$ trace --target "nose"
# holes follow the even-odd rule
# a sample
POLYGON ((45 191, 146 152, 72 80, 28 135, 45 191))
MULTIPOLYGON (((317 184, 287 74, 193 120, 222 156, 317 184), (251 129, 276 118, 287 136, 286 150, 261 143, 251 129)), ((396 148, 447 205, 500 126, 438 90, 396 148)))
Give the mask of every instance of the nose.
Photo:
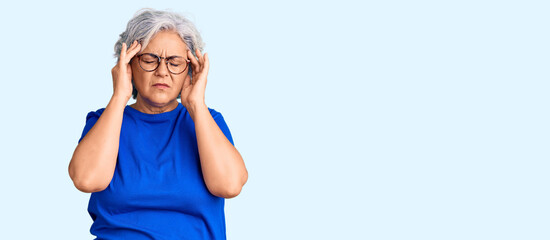
POLYGON ((155 74, 161 77, 164 77, 169 75, 169 72, 167 68, 167 64, 166 59, 161 59, 161 60, 158 67, 155 72, 155 74))

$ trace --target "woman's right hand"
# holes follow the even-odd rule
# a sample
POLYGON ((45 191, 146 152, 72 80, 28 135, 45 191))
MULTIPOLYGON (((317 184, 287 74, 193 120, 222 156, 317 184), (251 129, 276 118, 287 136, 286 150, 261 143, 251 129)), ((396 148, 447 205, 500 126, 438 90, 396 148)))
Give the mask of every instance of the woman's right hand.
POLYGON ((113 95, 123 97, 128 100, 131 98, 133 89, 132 84, 132 71, 131 67, 129 63, 132 58, 140 51, 141 45, 138 41, 134 41, 127 50, 126 44, 122 42, 122 47, 118 63, 112 68, 113 86, 113 95))

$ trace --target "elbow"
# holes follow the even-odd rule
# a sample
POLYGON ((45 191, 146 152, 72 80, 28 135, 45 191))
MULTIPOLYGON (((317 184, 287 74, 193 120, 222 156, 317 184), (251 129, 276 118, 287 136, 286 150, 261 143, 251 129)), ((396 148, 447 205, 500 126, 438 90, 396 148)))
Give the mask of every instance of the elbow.
POLYGON ((73 180, 74 186, 79 190, 82 192, 87 193, 99 192, 102 191, 106 189, 108 185, 100 184, 93 184, 91 181, 81 180, 76 179, 78 180, 73 180))
POLYGON ((107 182, 103 180, 95 178, 86 172, 78 171, 73 164, 73 159, 71 159, 71 162, 68 167, 68 172, 74 186, 80 191, 86 193, 90 193, 102 191, 106 189, 110 185, 110 180, 107 182))
POLYGON ((102 191, 107 188, 108 185, 102 184, 94 184, 94 182, 90 180, 85 178, 77 177, 73 170, 69 167, 69 175, 72 181, 73 181, 73 185, 80 191, 86 193, 90 193, 102 191))
POLYGON ((211 193, 216 196, 221 197, 228 199, 233 198, 237 196, 241 193, 242 189, 248 178, 248 174, 245 170, 245 173, 239 181, 233 184, 226 184, 217 188, 212 190, 211 193))
POLYGON ((221 190, 214 191, 213 195, 217 195, 216 196, 228 199, 233 198, 239 195, 242 189, 242 185, 241 187, 234 187, 228 188, 221 190))

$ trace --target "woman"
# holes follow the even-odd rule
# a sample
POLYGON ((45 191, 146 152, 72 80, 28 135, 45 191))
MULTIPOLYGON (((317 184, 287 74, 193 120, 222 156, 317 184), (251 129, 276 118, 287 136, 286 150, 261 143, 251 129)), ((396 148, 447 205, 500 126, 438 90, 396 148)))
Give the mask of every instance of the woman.
POLYGON ((221 113, 206 106, 204 97, 209 67, 208 53, 202 54, 203 43, 197 30, 191 22, 176 13, 143 8, 135 14, 115 45, 115 51, 118 61, 112 70, 114 92, 106 108, 88 113, 85 127, 69 165, 69 174, 76 188, 91 195, 87 210, 94 221, 89 231, 100 239, 226 239, 224 208, 224 199, 237 196, 249 177, 242 158, 234 146, 233 139, 221 113), (126 105, 131 96, 136 100, 135 104, 126 105), (181 97, 181 104, 176 100, 181 97))

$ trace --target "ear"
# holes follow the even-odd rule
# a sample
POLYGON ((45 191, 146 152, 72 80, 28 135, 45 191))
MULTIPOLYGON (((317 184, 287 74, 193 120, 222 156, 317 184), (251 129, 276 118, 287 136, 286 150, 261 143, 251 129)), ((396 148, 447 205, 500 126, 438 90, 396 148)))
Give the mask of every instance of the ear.
POLYGON ((137 88, 136 90, 134 80, 133 76, 131 80, 132 86, 132 95, 133 99, 136 99, 137 97, 137 93, 138 95, 137 88))
POLYGON ((190 86, 191 84, 191 76, 188 74, 186 74, 186 75, 183 82, 183 89, 184 89, 190 86))

